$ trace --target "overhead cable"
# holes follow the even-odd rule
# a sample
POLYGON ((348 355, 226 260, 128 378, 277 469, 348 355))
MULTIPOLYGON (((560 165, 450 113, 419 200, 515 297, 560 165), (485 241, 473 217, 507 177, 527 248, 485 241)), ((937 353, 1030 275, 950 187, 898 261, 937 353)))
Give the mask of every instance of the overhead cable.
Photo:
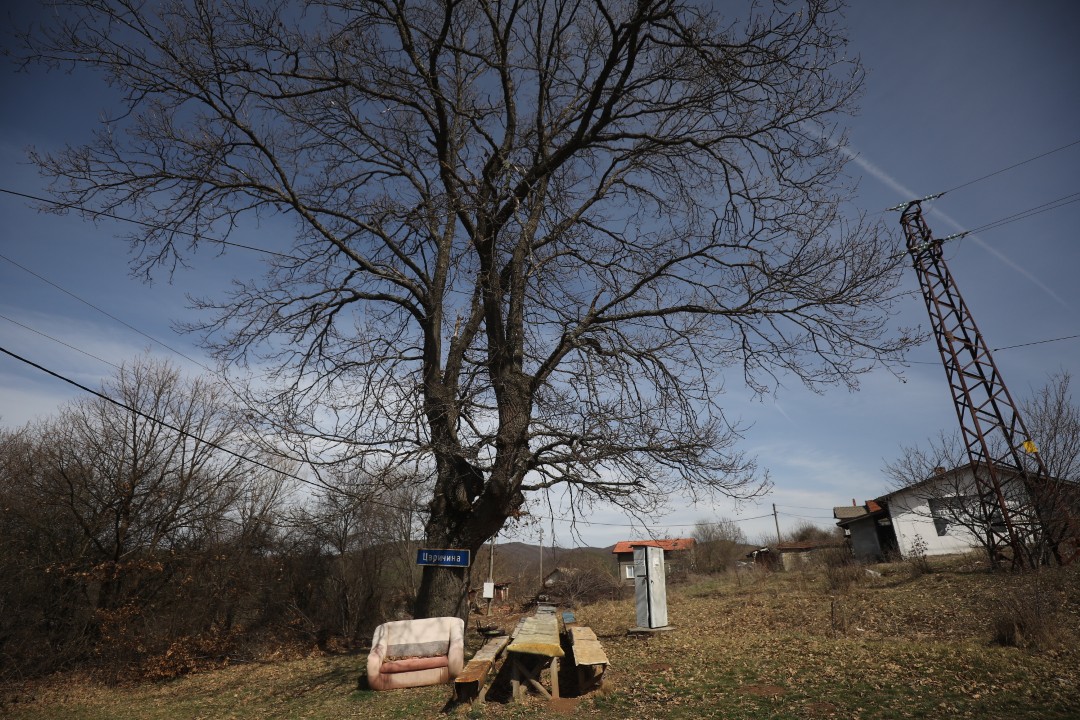
POLYGON ((0 318, 5 320, 24 329, 34 333, 82 354, 118 369, 122 369, 119 365, 91 353, 22 323, 0 313, 0 318))
POLYGON ((207 371, 213 373, 214 371, 206 365, 130 324, 89 301, 74 293, 5 255, 0 252, 0 258, 17 267, 29 274, 82 303, 149 340, 195 364, 207 371))
POLYGON ((1060 337, 1011 345, 994 348, 993 347, 992 352, 996 352, 1000 350, 1011 349, 1032 346, 1067 340, 1080 338, 1080 334, 1079 334, 1060 337))
MULTIPOLYGON (((960 234, 965 235, 983 232, 1056 209, 1080 201, 1080 191, 1070 194, 999 219, 960 234)), ((955 236, 949 237, 942 240, 951 239, 955 236)))
POLYGON ((247 250, 287 259, 302 261, 305 259, 299 257, 258 247, 211 237, 199 235, 193 232, 177 228, 171 228, 161 224, 118 215, 105 211, 96 210, 80 204, 72 203, 66 203, 43 197, 0 187, 0 193, 44 203, 65 210, 75 210, 98 217, 103 217, 123 222, 139 225, 150 229, 161 230, 224 246, 247 250))
POLYGON ((1048 156, 1080 144, 1080 138, 1064 145, 1019 162, 1004 168, 988 173, 985 175, 963 183, 938 194, 938 196, 964 188, 1034 161, 1048 156))
MULTIPOLYGON (((328 491, 350 496, 356 499, 397 510, 414 511, 415 509, 384 502, 367 496, 362 496, 277 468, 189 432, 159 418, 155 417, 101 392, 97 391, 0 346, 0 352, 51 376, 125 410, 240 460, 303 483, 328 491)), ((295 462, 295 458, 286 458, 295 462)))

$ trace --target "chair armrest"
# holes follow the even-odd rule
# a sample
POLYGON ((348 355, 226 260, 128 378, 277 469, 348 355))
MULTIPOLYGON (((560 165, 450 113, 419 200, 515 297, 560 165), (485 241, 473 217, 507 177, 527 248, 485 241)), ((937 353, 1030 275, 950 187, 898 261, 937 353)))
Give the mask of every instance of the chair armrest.
POLYGON ((367 671, 369 679, 377 677, 380 674, 382 665, 385 660, 387 652, 387 645, 386 638, 383 634, 381 625, 376 629, 373 639, 372 647, 367 660, 367 671))
POLYGON ((464 665, 464 621, 459 618, 451 625, 450 640, 448 654, 448 667, 450 678, 454 678, 461 673, 464 665))

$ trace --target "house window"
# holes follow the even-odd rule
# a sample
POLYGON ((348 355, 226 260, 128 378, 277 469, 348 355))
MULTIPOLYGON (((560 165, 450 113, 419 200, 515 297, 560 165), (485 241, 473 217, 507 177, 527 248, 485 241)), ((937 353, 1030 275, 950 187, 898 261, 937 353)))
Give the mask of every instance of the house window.
POLYGON ((950 527, 965 519, 971 519, 977 511, 978 505, 978 496, 954 496, 942 498, 929 498, 929 508, 935 527, 938 537, 948 535, 950 527))
POLYGON ((632 579, 635 577, 634 572, 634 564, 628 564, 624 566, 624 577, 627 579, 632 579))

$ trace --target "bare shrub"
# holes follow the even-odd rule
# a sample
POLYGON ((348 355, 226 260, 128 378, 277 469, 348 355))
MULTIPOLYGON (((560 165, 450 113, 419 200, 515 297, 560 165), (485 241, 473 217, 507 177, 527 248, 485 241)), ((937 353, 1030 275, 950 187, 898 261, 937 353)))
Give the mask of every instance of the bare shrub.
POLYGON ((619 582, 617 578, 609 572, 599 568, 585 568, 567 575, 545 590, 549 598, 556 601, 560 604, 575 608, 602 600, 613 599, 618 596, 619 582))
POLYGON ((1003 646, 1034 650, 1047 650, 1056 647, 1060 641, 1059 605, 1057 596, 1036 574, 1030 583, 1018 588, 1008 589, 995 603, 991 614, 992 642, 1003 646))
POLYGON ((838 539, 843 536, 838 534, 839 528, 823 528, 811 522, 804 520, 788 531, 784 535, 784 540, 790 542, 824 542, 838 539))
POLYGON ((855 560, 848 548, 829 548, 818 552, 817 563, 822 567, 828 591, 832 593, 840 593, 845 592, 854 584, 866 578, 865 568, 855 560))
POLYGON ((695 551, 695 570, 704 573, 723 572, 734 568, 745 552, 746 536, 734 521, 726 518, 720 518, 712 522, 700 521, 695 525, 692 535, 696 542, 695 551))
POLYGON ((914 539, 907 560, 912 577, 917 577, 931 572, 932 569, 927 556, 927 543, 921 536, 917 534, 914 539))

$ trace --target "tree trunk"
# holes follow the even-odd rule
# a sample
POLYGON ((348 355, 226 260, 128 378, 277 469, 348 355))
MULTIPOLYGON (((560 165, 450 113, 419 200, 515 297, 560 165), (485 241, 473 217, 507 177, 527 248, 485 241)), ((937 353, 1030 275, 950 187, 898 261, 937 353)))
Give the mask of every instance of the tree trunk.
POLYGON ((432 566, 424 566, 420 586, 413 615, 418 618, 429 617, 461 617, 467 624, 469 611, 468 594, 468 585, 470 574, 470 568, 456 568, 432 566))

